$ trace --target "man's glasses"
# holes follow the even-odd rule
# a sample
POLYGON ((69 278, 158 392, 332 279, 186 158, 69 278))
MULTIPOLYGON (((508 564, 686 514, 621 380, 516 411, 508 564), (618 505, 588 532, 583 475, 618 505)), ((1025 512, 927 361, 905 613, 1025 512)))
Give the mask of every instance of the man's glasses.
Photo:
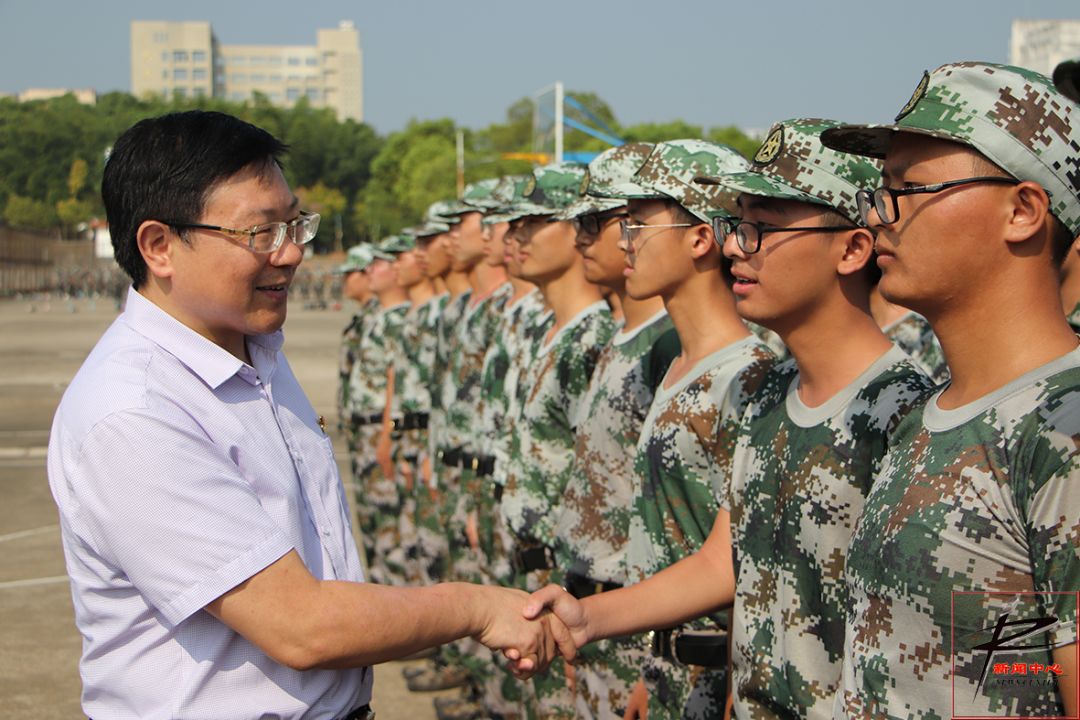
POLYGON ((900 188, 881 187, 871 190, 861 190, 856 193, 856 199, 860 216, 865 224, 870 225, 868 218, 871 209, 875 210, 881 223, 886 224, 894 223, 899 219, 898 197, 905 195, 938 193, 950 188, 969 184, 987 182, 1014 185, 1022 182, 1014 178, 999 176, 979 176, 932 184, 900 188))
POLYGON ((289 222, 275 222, 258 225, 245 229, 237 229, 205 224, 172 221, 166 220, 162 222, 176 229, 200 229, 220 232, 240 239, 249 250, 259 253, 271 253, 281 247, 287 234, 295 244, 302 246, 312 241, 316 235, 320 221, 320 214, 301 211, 299 218, 289 222))
MULTIPOLYGON (((648 228, 661 229, 695 227, 689 223, 665 224, 629 224, 625 218, 620 223, 621 238, 625 245, 625 249, 629 263, 633 267, 636 262, 636 255, 644 246, 646 242, 642 242, 640 247, 636 247, 636 241, 641 231, 648 228)), ((650 238, 646 237, 646 241, 650 238)))
POLYGON ((857 229, 856 225, 816 226, 781 228, 765 227, 760 223, 719 216, 712 219, 712 225, 717 243, 723 246, 724 239, 730 234, 734 234, 739 248, 744 254, 754 254, 760 250, 763 235, 770 233, 784 233, 814 231, 823 232, 836 231, 844 231, 857 229))
POLYGON ((613 220, 620 220, 629 216, 626 211, 621 210, 616 212, 602 213, 592 213, 575 218, 571 221, 576 231, 576 243, 580 246, 588 246, 595 243, 604 227, 613 220))

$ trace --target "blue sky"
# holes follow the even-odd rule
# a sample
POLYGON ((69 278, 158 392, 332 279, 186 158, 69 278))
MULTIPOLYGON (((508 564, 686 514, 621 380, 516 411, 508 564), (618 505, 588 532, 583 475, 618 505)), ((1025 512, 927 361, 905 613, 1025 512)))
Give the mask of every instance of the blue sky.
POLYGON ((594 91, 607 100, 622 123, 683 119, 696 124, 765 128, 774 120, 798 116, 821 116, 853 121, 889 120, 909 96, 923 71, 956 59, 1006 62, 1013 18, 1080 18, 1078 0, 887 0, 749 1, 670 0, 666 2, 583 0, 379 0, 335 0, 236 2, 230 0, 171 2, 156 0, 0 0, 0 92, 17 92, 28 87, 91 87, 100 91, 130 89, 129 25, 132 19, 209 20, 222 43, 315 44, 315 30, 348 18, 358 25, 364 54, 365 118, 383 133, 401 128, 411 118, 449 117, 467 127, 480 127, 502 120, 509 104, 558 79, 569 89, 594 91))

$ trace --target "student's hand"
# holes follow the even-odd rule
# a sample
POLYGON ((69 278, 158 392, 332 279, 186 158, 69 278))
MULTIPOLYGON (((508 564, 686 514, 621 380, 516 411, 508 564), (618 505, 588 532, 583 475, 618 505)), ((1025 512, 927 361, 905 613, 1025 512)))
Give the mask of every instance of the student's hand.
POLYGON ((379 439, 376 449, 376 459, 386 479, 392 479, 395 477, 393 460, 392 459, 392 446, 391 439, 389 434, 382 434, 379 439))
POLYGON ((432 464, 430 456, 426 455, 423 458, 421 465, 421 477, 424 483, 430 488, 432 487, 432 464))
POLYGON ((474 551, 478 550, 480 543, 479 538, 477 514, 475 510, 468 513, 464 530, 470 548, 474 551))
POLYGON ((530 599, 527 594, 519 590, 483 585, 482 592, 483 604, 479 609, 483 619, 481 631, 475 636, 478 641, 493 650, 500 650, 509 661, 512 672, 520 679, 525 679, 538 672, 543 672, 558 655, 572 661, 576 654, 576 647, 565 625, 550 613, 544 612, 535 620, 524 619, 524 605, 530 599))
POLYGON ((404 490, 408 493, 412 493, 415 481, 415 476, 412 464, 403 460, 398 466, 398 471, 403 479, 404 490))
POLYGON ((576 647, 579 648, 590 641, 588 614, 583 604, 559 585, 551 584, 532 594, 524 609, 525 617, 530 619, 538 617, 546 609, 558 617, 569 631, 576 647))
POLYGON ((647 720, 648 714, 648 693, 643 679, 639 679, 633 688, 627 702, 627 707, 622 720, 647 720))

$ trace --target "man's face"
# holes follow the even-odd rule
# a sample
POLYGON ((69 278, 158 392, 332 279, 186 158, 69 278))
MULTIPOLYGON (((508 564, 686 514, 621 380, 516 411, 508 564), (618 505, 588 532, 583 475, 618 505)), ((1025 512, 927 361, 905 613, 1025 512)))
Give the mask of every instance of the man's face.
POLYGON ((449 233, 441 233, 433 237, 421 242, 421 263, 424 267, 427 277, 432 279, 443 277, 450 271, 449 238, 449 233))
POLYGON ((506 222, 497 223, 484 225, 482 230, 484 241, 484 262, 488 265, 494 267, 501 267, 506 265, 506 254, 504 241, 510 224, 506 222))
MULTIPOLYGON (((173 245, 170 299, 171 310, 184 324, 227 349, 242 351, 244 336, 274 332, 282 326, 286 317, 288 289, 303 256, 302 250, 286 235, 281 246, 272 253, 257 253, 249 250, 244 243, 217 231, 193 229, 185 232, 191 243, 178 242, 173 245)), ((217 184, 210 192, 198 223, 241 229, 273 222, 289 222, 299 217, 298 203, 277 166, 273 166, 260 174, 250 167, 217 184)))
POLYGON ((343 294, 350 299, 359 302, 363 302, 370 294, 370 285, 366 273, 362 271, 352 271, 345 275, 343 286, 343 294))
POLYGON ((521 266, 520 245, 518 238, 524 224, 524 219, 518 219, 511 222, 504 237, 504 259, 507 270, 510 275, 517 278, 521 278, 521 266))
POLYGON ((394 264, 395 271, 397 275, 398 284, 405 288, 412 288, 426 278, 419 257, 421 252, 415 249, 399 254, 394 264))
MULTIPOLYGON (((724 254, 732 260, 731 272, 734 277, 733 291, 738 312, 742 317, 779 332, 784 332, 797 324, 822 301, 838 282, 837 266, 843 254, 837 251, 837 236, 824 231, 809 231, 762 234, 759 250, 751 255, 740 249, 733 233, 724 239, 724 254)), ((743 220, 774 228, 809 227, 833 225, 820 206, 804 202, 773 199, 743 194, 739 199, 743 220)))
POLYGON ((376 259, 364 270, 368 275, 371 291, 376 294, 382 294, 394 288, 398 283, 393 263, 382 259, 376 259))
MULTIPOLYGON (((926 314, 947 303, 954 305, 965 289, 992 280, 1008 260, 1006 242, 996 242, 1001 226, 1001 200, 1012 187, 1000 184, 980 183, 953 187, 935 194, 914 194, 897 197, 898 216, 894 223, 882 224, 876 212, 870 211, 870 224, 877 232, 877 262, 882 272, 879 288, 886 299, 926 314)), ((912 187, 987 174, 973 171, 982 157, 973 150, 957 143, 906 133, 897 133, 885 159, 882 184, 894 188, 912 187)))
POLYGON ((523 278, 532 282, 548 282, 561 276, 581 261, 574 244, 575 232, 573 226, 567 221, 548 222, 549 217, 534 216, 525 218, 520 230, 516 235, 520 249, 518 254, 521 259, 521 273, 523 278))
POLYGON ((627 282, 623 271, 627 268, 625 250, 620 246, 621 235, 620 222, 628 216, 624 210, 593 214, 593 221, 583 220, 579 222, 575 241, 577 249, 583 257, 585 278, 591 282, 602 285, 613 290, 622 290, 627 282), (598 223, 599 233, 589 232, 593 222, 598 223))
POLYGON ((482 214, 478 212, 470 212, 460 216, 460 222, 452 227, 450 234, 451 240, 452 270, 459 272, 469 272, 484 256, 484 241, 482 229, 482 214))
MULTIPOLYGON (((666 297, 695 272, 694 262, 683 241, 689 228, 683 227, 647 227, 632 231, 632 242, 620 241, 620 245, 625 252, 625 263, 626 291, 630 297, 641 300, 659 295, 666 297)), ((659 200, 630 200, 628 209, 629 215, 625 220, 630 225, 663 225, 682 224, 666 202, 659 200)))

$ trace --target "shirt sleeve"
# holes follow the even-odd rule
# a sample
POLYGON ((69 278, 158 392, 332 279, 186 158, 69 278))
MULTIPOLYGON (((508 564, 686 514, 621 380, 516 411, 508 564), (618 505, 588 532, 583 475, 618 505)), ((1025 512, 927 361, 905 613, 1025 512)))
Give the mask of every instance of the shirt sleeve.
POLYGON ((1064 629, 1058 633, 1056 641, 1064 643, 1076 642, 1077 590, 1080 586, 1080 454, 1074 453, 1034 491, 1027 509, 1028 542, 1033 572, 1034 590, 1044 594, 1044 600, 1064 629))
POLYGON ((77 505, 75 531, 174 626, 293 549, 293 544, 263 508, 250 484, 245 480, 226 448, 215 445, 190 417, 164 418, 146 411, 120 413, 107 418, 92 429, 71 461, 75 466, 64 472, 77 505))

